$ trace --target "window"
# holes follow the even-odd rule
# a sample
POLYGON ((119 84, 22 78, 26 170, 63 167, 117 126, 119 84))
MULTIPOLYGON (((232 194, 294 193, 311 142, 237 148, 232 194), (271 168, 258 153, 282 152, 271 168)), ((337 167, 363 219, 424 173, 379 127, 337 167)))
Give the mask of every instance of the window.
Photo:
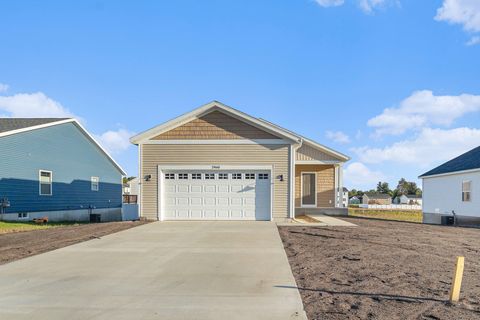
POLYGON ((18 213, 18 219, 28 219, 28 213, 22 212, 24 213, 18 213))
POLYGON ((232 179, 234 179, 239 180, 237 179, 242 179, 242 174, 240 173, 233 173, 232 175, 232 179))
POLYGON ((188 179, 188 174, 186 173, 179 173, 178 175, 178 179, 188 179))
POLYGON ((470 202, 471 200, 471 181, 463 181, 462 186, 462 201, 465 202, 470 202))
POLYGON ((216 179, 215 178, 215 174, 213 173, 206 173, 205 175, 205 179, 208 180, 216 179))
POLYGON ((165 175, 165 179, 174 180, 175 178, 175 174, 173 173, 166 173, 165 175))
POLYGON ((199 180, 197 179, 201 179, 201 174, 199 173, 193 173, 192 175, 192 179, 199 180))
POLYGON ((269 174, 267 173, 259 173, 258 175, 258 179, 263 180, 269 179, 269 174))
POLYGON ((228 179, 228 174, 226 173, 219 173, 218 175, 218 179, 228 179))
POLYGON ((91 180, 91 190, 94 191, 99 191, 99 178, 97 177, 93 177, 92 175, 91 180))
POLYGON ((52 171, 40 170, 39 173, 39 194, 42 195, 52 195, 52 171))
POLYGON ((245 179, 255 179, 255 174, 253 173, 246 173, 245 175, 245 179))

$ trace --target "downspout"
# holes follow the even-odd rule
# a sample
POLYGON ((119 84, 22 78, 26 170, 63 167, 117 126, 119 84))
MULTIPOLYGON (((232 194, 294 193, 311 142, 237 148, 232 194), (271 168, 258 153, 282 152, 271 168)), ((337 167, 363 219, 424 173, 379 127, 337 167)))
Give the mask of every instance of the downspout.
POLYGON ((291 156, 290 157, 290 168, 291 166, 290 175, 290 180, 289 178, 290 184, 290 218, 294 220, 295 218, 295 192, 296 194, 295 186, 296 156, 297 150, 301 147, 303 143, 303 139, 299 138, 298 143, 290 145, 291 156))

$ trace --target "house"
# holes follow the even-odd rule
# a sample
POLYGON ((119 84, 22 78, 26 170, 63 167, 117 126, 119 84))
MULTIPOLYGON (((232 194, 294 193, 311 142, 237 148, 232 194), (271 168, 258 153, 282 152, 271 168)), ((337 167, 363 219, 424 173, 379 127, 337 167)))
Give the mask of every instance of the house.
POLYGON ((349 190, 345 187, 343 187, 342 196, 342 201, 343 207, 348 207, 349 200, 348 196, 349 198, 349 190))
POLYGON ((148 219, 169 220, 265 220, 288 221, 298 215, 309 213, 348 214, 342 204, 343 176, 343 164, 350 159, 337 151, 262 119, 256 118, 218 102, 214 101, 172 120, 132 137, 131 142, 138 145, 140 164, 140 215, 148 219))
POLYGON ((396 204, 413 205, 422 205, 422 196, 414 195, 400 195, 402 196, 398 196, 394 199, 394 203, 396 204))
POLYGON ((138 195, 139 193, 139 181, 138 177, 137 177, 130 179, 128 182, 124 183, 123 194, 126 195, 138 195))
POLYGON ((392 204, 392 200, 391 196, 387 194, 375 193, 365 193, 362 198, 362 204, 369 204, 384 205, 388 205, 392 204))
POLYGON ((349 200, 349 204, 352 204, 357 205, 361 203, 361 202, 360 198, 356 196, 352 196, 349 200))
POLYGON ((1 118, 0 123, 0 220, 29 220, 46 216, 52 221, 88 221, 91 213, 100 215, 101 221, 121 219, 122 194, 122 177, 126 173, 75 119, 59 118, 1 118))
POLYGON ((480 224, 480 147, 477 147, 421 175, 423 187, 423 222, 436 224, 447 223, 448 217, 452 217, 454 211, 457 218, 457 222, 464 224, 480 224))

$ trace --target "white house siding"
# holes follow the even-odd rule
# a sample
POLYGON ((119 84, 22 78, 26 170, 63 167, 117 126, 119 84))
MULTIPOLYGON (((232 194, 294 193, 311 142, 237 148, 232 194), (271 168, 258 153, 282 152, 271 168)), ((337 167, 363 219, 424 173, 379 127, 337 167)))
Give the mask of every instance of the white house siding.
POLYGON ((424 223, 433 223, 437 224, 441 223, 441 215, 451 215, 453 209, 458 217, 460 223, 480 223, 480 170, 475 172, 449 175, 426 178, 423 179, 423 207, 424 223), (462 202, 462 185, 463 181, 471 181, 471 202, 462 202))

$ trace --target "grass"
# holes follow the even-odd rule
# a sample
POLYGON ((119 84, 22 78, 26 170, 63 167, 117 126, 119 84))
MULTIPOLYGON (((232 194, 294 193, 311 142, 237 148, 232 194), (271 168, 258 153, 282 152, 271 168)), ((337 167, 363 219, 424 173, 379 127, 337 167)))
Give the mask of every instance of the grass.
POLYGON ((16 222, 0 221, 0 234, 10 233, 15 232, 19 232, 37 230, 61 227, 74 225, 79 223, 73 222, 50 222, 46 224, 37 224, 33 222, 16 222))
POLYGON ((358 217, 373 218, 387 220, 392 220, 412 222, 421 223, 422 221, 422 210, 390 210, 372 209, 350 208, 348 211, 350 216, 358 217))

